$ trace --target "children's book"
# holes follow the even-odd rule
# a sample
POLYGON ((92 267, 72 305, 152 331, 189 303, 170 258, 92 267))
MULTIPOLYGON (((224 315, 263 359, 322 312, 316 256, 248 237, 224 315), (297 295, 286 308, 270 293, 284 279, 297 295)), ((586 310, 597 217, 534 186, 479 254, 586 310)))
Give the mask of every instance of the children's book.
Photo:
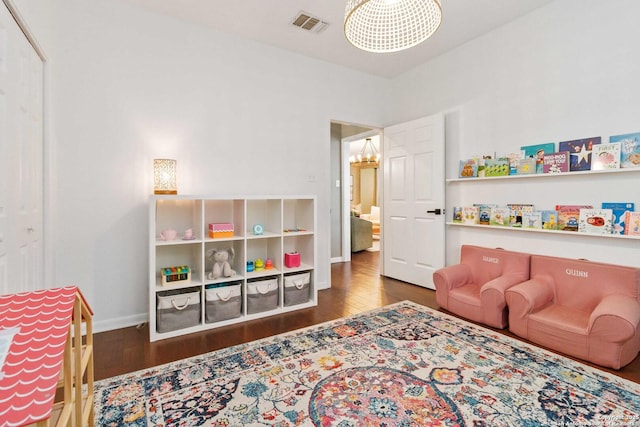
POLYGON ((521 161, 525 158, 524 153, 524 149, 517 152, 509 153, 499 158, 503 160, 507 160, 509 167, 509 175, 515 175, 518 173, 518 169, 521 161))
POLYGON ((624 234, 625 224, 625 220, 626 212, 633 212, 635 209, 635 204, 631 202, 604 202, 601 204, 601 208, 606 209, 612 209, 613 213, 613 234, 624 234))
POLYGON ((625 235, 640 236, 640 212, 627 212, 625 216, 625 235))
POLYGON ((568 151, 570 154, 570 171, 587 171, 591 169, 591 161, 592 157, 591 155, 593 146, 601 143, 601 137, 593 137, 589 138, 569 141, 560 142, 558 151, 568 151))
POLYGON ((522 145, 521 150, 524 150, 525 158, 531 158, 535 159, 536 163, 536 173, 543 173, 543 159, 545 154, 552 153, 555 151, 555 143, 551 142, 552 143, 546 143, 533 145, 523 146, 522 145))
POLYGON ((490 221, 490 225, 495 226, 510 226, 510 209, 507 207, 493 207, 491 210, 490 221))
POLYGON ((602 234, 612 234, 613 226, 613 213, 611 209, 599 209, 581 209, 580 211, 578 231, 583 233, 602 234))
POLYGON ((522 228, 529 229, 542 229, 542 213, 539 211, 534 211, 532 212, 527 212, 523 213, 522 218, 522 228))
POLYGON ((529 213, 534 211, 534 206, 531 204, 506 204, 510 211, 510 226, 515 227, 522 227, 523 216, 524 212, 529 213))
POLYGON ((616 142, 612 143, 593 145, 591 170, 597 170, 620 169, 620 143, 616 142))
POLYGON ((536 174, 537 167, 536 164, 536 159, 530 158, 526 158, 524 159, 520 159, 517 166, 517 175, 521 175, 536 174))
POLYGON ((557 173, 569 172, 569 152, 564 151, 562 152, 557 152, 553 153, 545 154, 543 160, 543 173, 548 173, 552 174, 557 173))
POLYGON ((541 210, 540 213, 541 214, 542 228, 546 230, 557 230, 558 226, 557 222, 558 220, 558 212, 555 210, 541 210))
POLYGON ((453 213, 452 222, 457 223, 461 223, 463 222, 462 211, 462 207, 456 206, 454 206, 453 209, 453 213))
POLYGON ((636 168, 640 167, 640 133, 632 133, 628 134, 611 136, 609 140, 610 143, 619 142, 621 146, 620 168, 636 168))
POLYGON ((498 206, 494 204, 475 204, 472 206, 478 207, 479 211, 479 224, 482 225, 488 225, 490 224, 490 220, 491 208, 496 207, 498 206))
POLYGON ((474 206, 462 206, 462 216, 464 224, 479 224, 479 208, 474 206))
POLYGON ((510 171, 509 163, 507 159, 485 159, 485 177, 505 176, 509 175, 509 169, 510 171))
POLYGON ((556 205, 555 209, 558 213, 558 224, 557 229, 564 231, 578 231, 578 227, 581 209, 593 209, 593 206, 589 205, 556 205))
POLYGON ((477 177, 477 162, 473 159, 466 160, 461 160, 459 170, 459 178, 473 178, 477 177))

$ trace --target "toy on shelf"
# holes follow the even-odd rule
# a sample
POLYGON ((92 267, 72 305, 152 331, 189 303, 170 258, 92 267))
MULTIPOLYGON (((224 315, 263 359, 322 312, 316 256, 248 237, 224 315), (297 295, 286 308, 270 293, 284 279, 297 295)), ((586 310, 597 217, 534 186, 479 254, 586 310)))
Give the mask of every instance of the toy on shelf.
POLYGON ((249 272, 253 272, 255 268, 254 266, 254 262, 252 261, 247 261, 246 271, 249 272))
POLYGON ((297 252, 289 252, 285 253, 284 258, 284 262, 286 267, 290 268, 299 267, 300 265, 300 253, 296 251, 297 252))
POLYGON ((162 286, 177 285, 189 284, 191 279, 191 272, 189 266, 176 266, 170 267, 161 268, 161 282, 162 286))
POLYGON ((256 259, 254 263, 255 269, 255 271, 260 271, 264 270, 265 267, 264 262, 262 259, 258 258, 259 259, 256 259))
POLYGON ((268 257, 265 261, 265 263, 264 268, 268 270, 274 268, 273 263, 273 261, 269 258, 268 257))
POLYGON ((231 223, 209 223, 209 238, 226 238, 234 236, 234 225, 231 223))
POLYGON ((225 250, 219 250, 214 248, 207 251, 207 258, 214 263, 212 269, 208 276, 209 279, 217 279, 221 277, 231 277, 236 275, 236 272, 231 267, 231 263, 235 254, 234 249, 231 247, 225 250))
POLYGON ((160 238, 165 241, 171 241, 175 239, 176 239, 178 232, 174 229, 165 229, 167 230, 163 230, 160 234, 160 238))

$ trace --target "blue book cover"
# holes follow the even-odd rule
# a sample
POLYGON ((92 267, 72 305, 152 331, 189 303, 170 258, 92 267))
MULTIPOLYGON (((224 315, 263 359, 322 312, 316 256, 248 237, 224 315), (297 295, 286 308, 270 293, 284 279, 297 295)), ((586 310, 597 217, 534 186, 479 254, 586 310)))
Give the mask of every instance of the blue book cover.
POLYGON ((593 145, 600 144, 601 142, 601 137, 592 137, 583 139, 560 142, 559 145, 559 151, 568 151, 570 154, 570 171, 587 171, 591 170, 591 156, 593 145))
POLYGON ((621 146, 620 155, 620 168, 636 168, 640 167, 640 133, 632 133, 629 134, 610 136, 610 143, 619 142, 621 146))
POLYGON ((524 151, 524 158, 534 158, 536 161, 536 173, 543 173, 543 159, 545 154, 553 153, 555 150, 555 143, 551 142, 552 143, 546 143, 533 145, 523 146, 519 148, 524 151))
POLYGON ((635 204, 630 202, 602 202, 602 209, 611 209, 613 212, 613 234, 624 234, 625 222, 625 215, 627 211, 633 212, 635 209, 635 204))

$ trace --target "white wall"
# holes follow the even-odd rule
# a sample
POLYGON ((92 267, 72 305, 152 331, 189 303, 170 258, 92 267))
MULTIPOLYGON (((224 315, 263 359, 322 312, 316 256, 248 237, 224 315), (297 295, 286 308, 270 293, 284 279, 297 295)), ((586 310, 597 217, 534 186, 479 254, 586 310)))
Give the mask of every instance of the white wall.
MULTIPOLYGON (((610 135, 640 131, 640 104, 637 99, 640 92, 640 65, 637 18, 640 14, 640 2, 633 0, 564 0, 553 2, 520 19, 460 47, 393 80, 393 124, 442 111, 447 112, 447 177, 457 177, 458 160, 481 153, 510 152, 524 145, 600 136, 607 142, 610 135)), ((541 179, 492 183, 483 182, 447 185, 447 206, 476 203, 534 203, 539 209, 552 209, 555 204, 591 203, 598 207, 601 202, 632 201, 640 211, 639 173, 611 176, 570 177, 560 180, 541 179)), ((457 262, 460 243, 479 244, 560 256, 568 256, 637 266, 640 253, 638 241, 541 234, 447 227, 447 263, 457 262)))
POLYGON ((377 124, 384 122, 381 109, 375 107, 388 97, 388 81, 158 15, 112 0, 85 1, 59 0, 55 10, 55 67, 53 75, 57 149, 56 216, 56 279, 59 284, 78 283, 96 312, 97 329, 112 328, 144 321, 147 313, 148 259, 148 198, 152 192, 151 173, 152 158, 167 156, 178 160, 179 194, 315 194, 318 198, 318 285, 329 286, 330 274, 330 186, 330 120, 377 124))
MULTIPOLYGON (((78 284, 95 310, 97 329, 115 328, 147 319, 147 226, 151 160, 162 155, 179 159, 180 193, 311 194, 318 195, 319 282, 329 282, 330 120, 377 125, 397 123, 442 111, 447 112, 448 177, 456 176, 458 158, 485 151, 508 150, 537 142, 638 131, 640 60, 636 57, 637 33, 634 18, 640 14, 640 4, 634 1, 563 0, 555 2, 515 22, 471 42, 392 81, 383 80, 130 7, 115 0, 58 0, 53 12, 32 7, 33 3, 15 0, 54 63, 51 77, 53 122, 51 140, 56 149, 52 180, 55 266, 54 284, 78 284)), ((551 238, 546 241, 521 234, 491 233, 450 228, 447 233, 448 261, 456 260, 459 244, 467 242, 507 247, 529 248, 534 252, 560 254, 637 264, 638 246, 620 240, 551 238)), ((499 186, 448 186, 448 207, 473 195, 484 201, 494 198, 499 186)), ((624 198, 640 204, 635 178, 598 180, 599 191, 603 185, 626 190, 624 198)), ((576 181, 575 199, 596 198, 584 181, 576 181)), ((550 186, 532 182, 532 198, 540 199, 550 186)), ((522 193, 521 188, 499 197, 511 198, 522 193)))

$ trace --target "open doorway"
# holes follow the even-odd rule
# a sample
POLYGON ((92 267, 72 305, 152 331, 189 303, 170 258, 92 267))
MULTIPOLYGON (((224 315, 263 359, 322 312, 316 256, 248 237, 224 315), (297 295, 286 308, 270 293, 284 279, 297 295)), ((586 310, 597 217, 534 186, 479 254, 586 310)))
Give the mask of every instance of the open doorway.
MULTIPOLYGON (((331 157, 332 188, 331 207, 331 263, 351 261, 352 223, 357 222, 361 223, 360 218, 372 224, 362 223, 370 227, 370 231, 359 231, 358 236, 363 237, 362 233, 369 234, 370 245, 365 237, 358 250, 380 251, 382 235, 378 218, 382 196, 382 181, 381 158, 376 162, 374 158, 376 149, 381 156, 381 130, 371 127, 332 122, 331 127, 332 142, 331 157), (369 162, 365 161, 350 162, 350 158, 357 160, 360 154, 370 154, 369 162), (369 148, 363 149, 369 138, 374 151, 369 148), (351 217, 358 217, 357 221, 351 217)), ((355 225, 354 230, 359 226, 355 225)))

